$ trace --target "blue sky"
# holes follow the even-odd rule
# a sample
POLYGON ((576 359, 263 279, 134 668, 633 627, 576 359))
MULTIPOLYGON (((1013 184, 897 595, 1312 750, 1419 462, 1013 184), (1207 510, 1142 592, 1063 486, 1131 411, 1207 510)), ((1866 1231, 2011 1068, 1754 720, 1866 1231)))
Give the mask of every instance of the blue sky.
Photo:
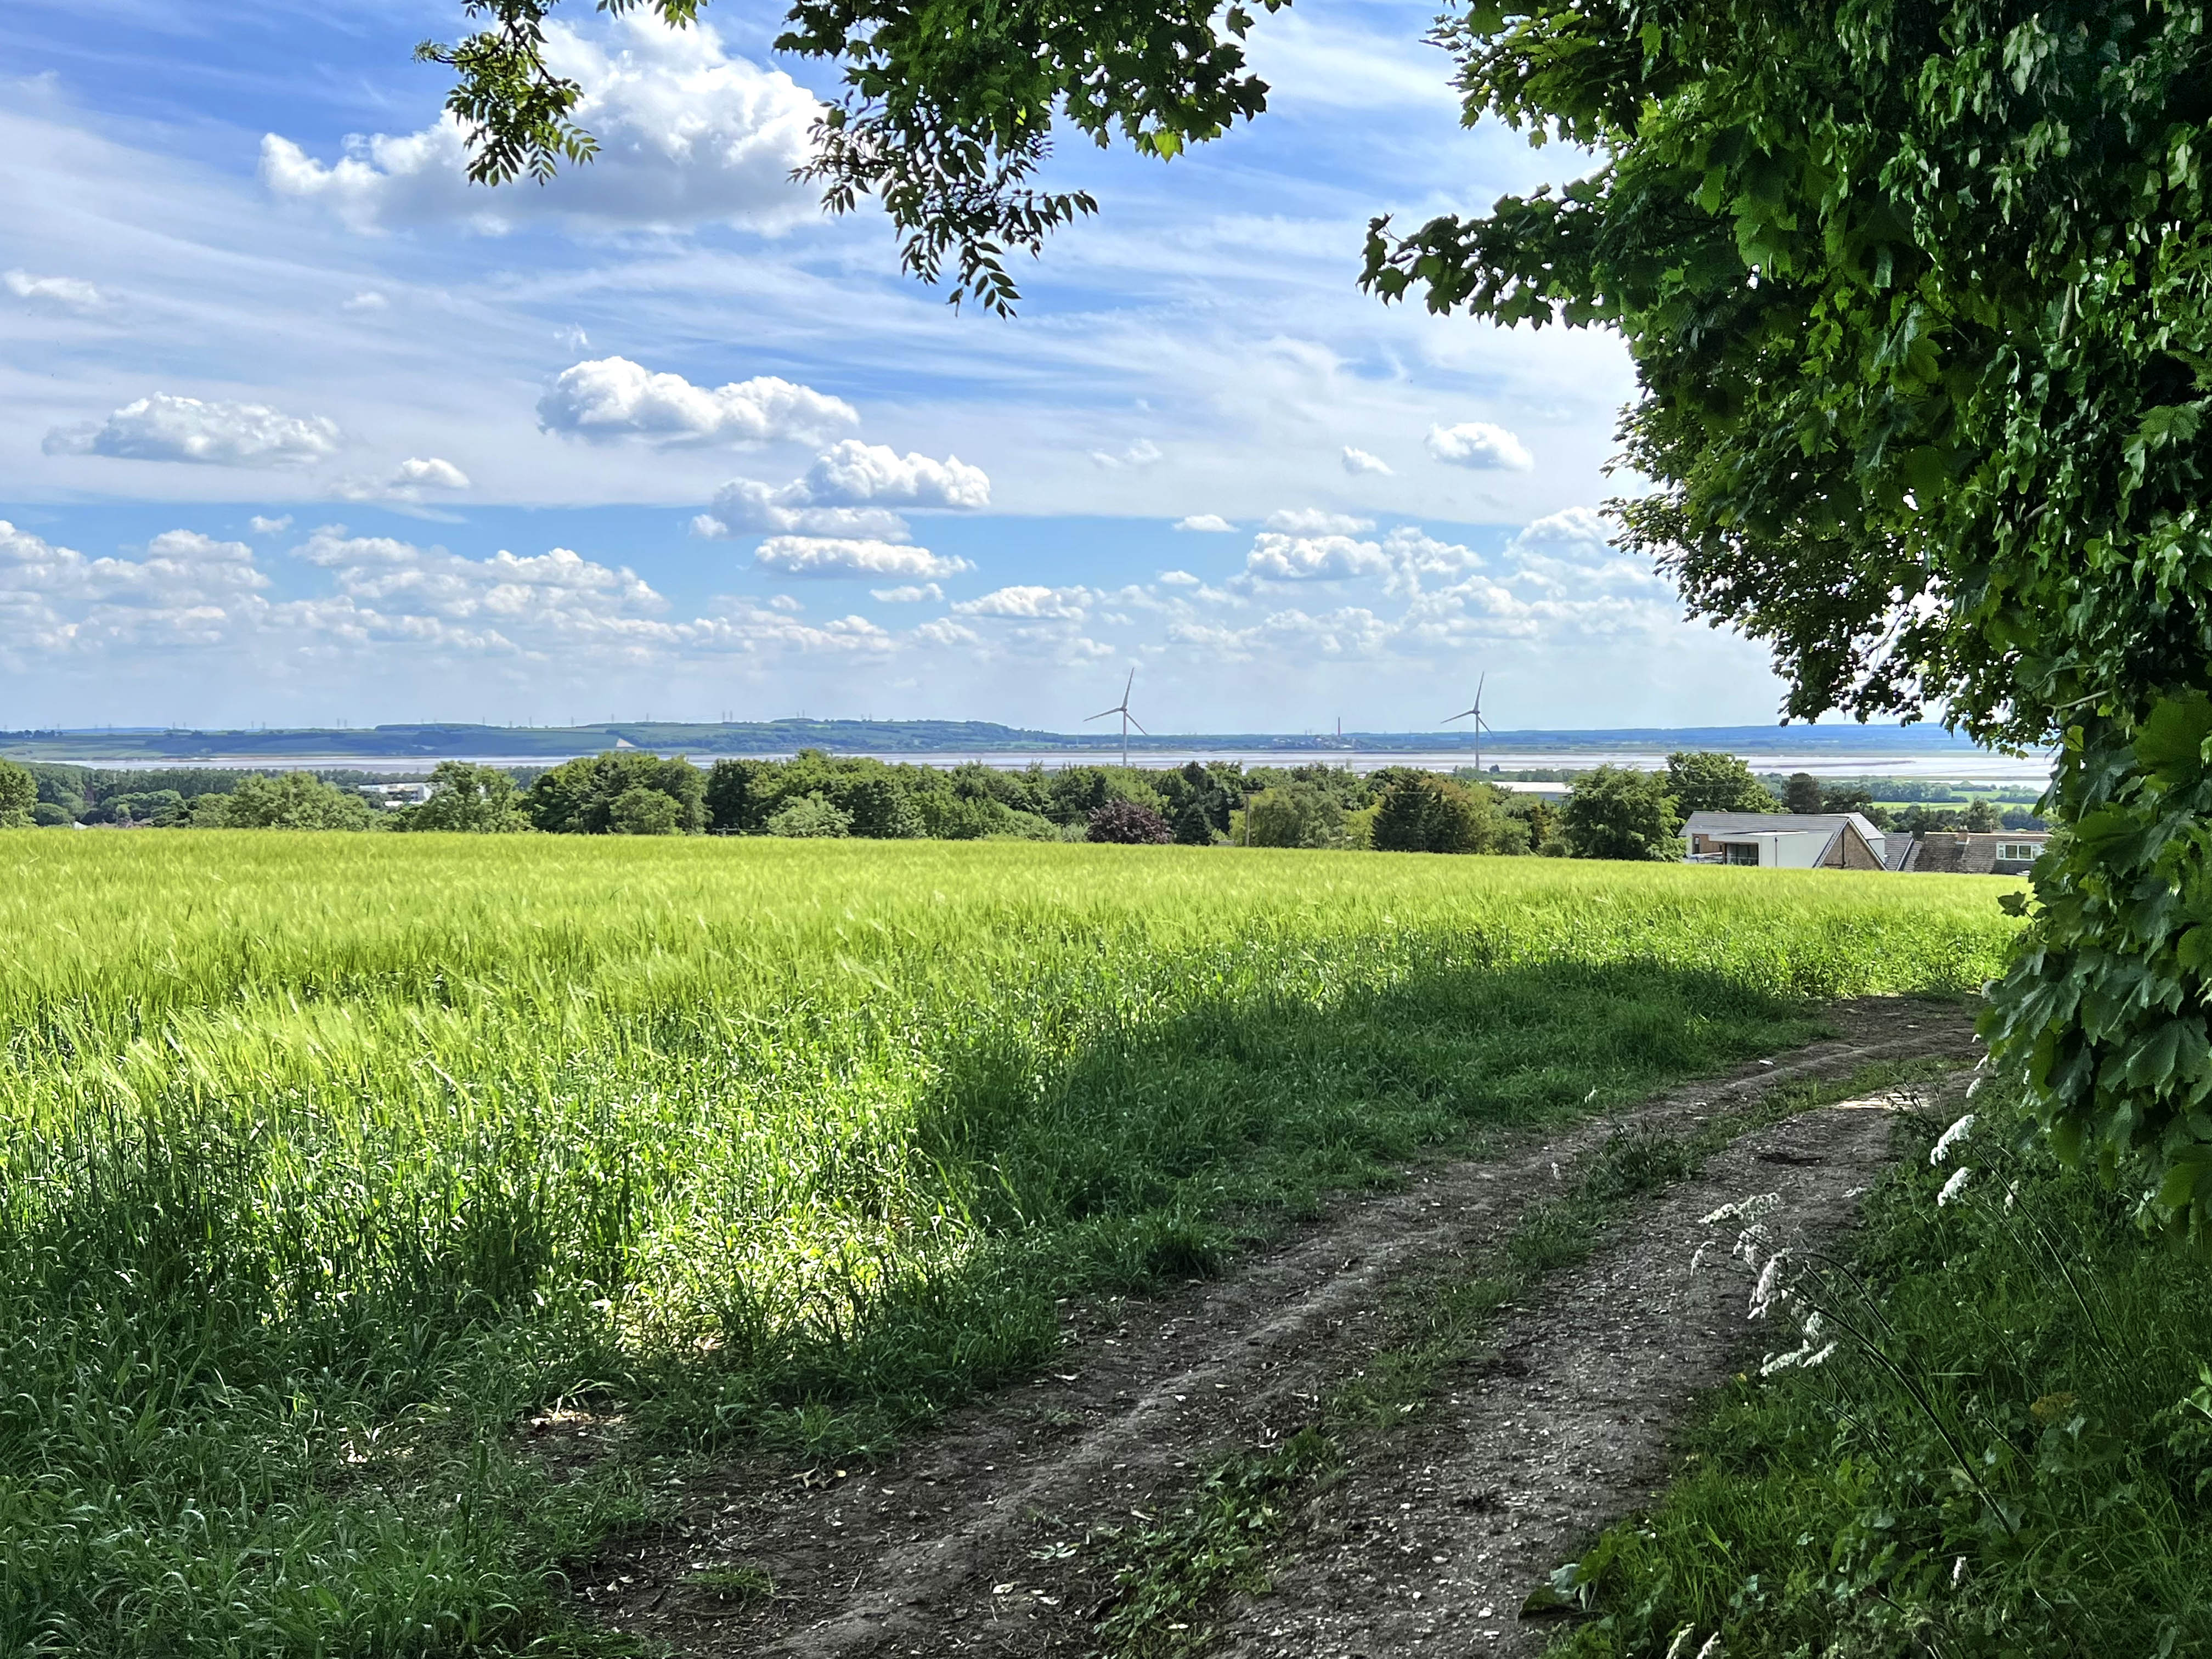
POLYGON ((953 311, 898 274, 892 235, 872 212, 831 221, 789 179, 825 71, 769 53, 778 12, 715 0, 695 32, 605 20, 569 0, 554 43, 604 155, 547 188, 466 186, 437 70, 410 61, 415 42, 459 30, 459 0, 11 0, 0 23, 0 726, 811 714, 948 716, 1071 727, 1138 673, 1137 711, 1156 731, 1431 728, 1486 671, 1501 726, 1702 724, 1771 720, 1778 692, 1756 647, 1685 621, 1664 582, 1607 547, 1600 504, 1635 481, 1603 472, 1632 374, 1618 342, 1589 331, 1510 331, 1377 304, 1354 281, 1367 217, 1468 210, 1588 165, 1574 152, 1459 124, 1443 55, 1421 43, 1430 6, 1322 0, 1260 21, 1252 51, 1276 91, 1261 121, 1171 165, 1065 145, 1050 178, 1093 190, 1104 210, 1050 243, 1014 321, 953 311))

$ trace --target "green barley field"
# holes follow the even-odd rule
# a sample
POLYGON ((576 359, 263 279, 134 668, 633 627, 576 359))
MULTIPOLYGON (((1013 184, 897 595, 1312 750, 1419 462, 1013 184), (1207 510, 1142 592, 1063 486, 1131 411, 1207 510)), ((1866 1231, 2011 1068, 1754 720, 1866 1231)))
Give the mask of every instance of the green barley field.
POLYGON ((1331 1188, 1385 1180, 1407 1161, 1618 1101, 1813 1035, 1821 1000, 1865 993, 1967 991, 1996 970, 2012 933, 1994 880, 1455 858, 1035 844, 21 831, 0 838, 0 1655, 562 1653, 614 1650, 563 1611, 558 1565, 647 1512, 672 1456, 749 1447, 860 1456, 965 1395, 1036 1366, 1057 1340, 1054 1300, 1205 1273, 1331 1188), (541 1468, 519 1427, 552 1406, 622 1418, 635 1450, 579 1472, 541 1468))

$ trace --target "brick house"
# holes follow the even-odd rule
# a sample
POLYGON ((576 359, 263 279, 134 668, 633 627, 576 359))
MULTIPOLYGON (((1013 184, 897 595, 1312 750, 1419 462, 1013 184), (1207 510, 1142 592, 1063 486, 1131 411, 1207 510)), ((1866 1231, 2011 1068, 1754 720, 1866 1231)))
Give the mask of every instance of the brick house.
POLYGON ((1682 830, 1687 845, 1686 862, 1794 868, 1843 868, 1875 871, 1898 867, 1891 854, 1903 854, 1906 838, 1888 836, 1860 813, 1816 814, 1700 812, 1690 814, 1682 830))
POLYGON ((2050 838, 2047 831, 2005 830, 1995 832, 1933 832, 1914 842, 1902 867, 1908 872, 2026 875, 2050 838))

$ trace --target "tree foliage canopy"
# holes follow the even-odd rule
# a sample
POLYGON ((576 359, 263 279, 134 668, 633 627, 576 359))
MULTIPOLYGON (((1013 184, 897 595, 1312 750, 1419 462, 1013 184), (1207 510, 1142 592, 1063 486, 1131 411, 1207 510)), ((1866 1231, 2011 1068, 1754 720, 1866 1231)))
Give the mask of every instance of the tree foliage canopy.
MULTIPOLYGON (((1627 540, 1671 572, 1692 611, 1769 643, 1788 687, 1785 713, 1917 715, 1931 707, 1983 741, 2060 745, 2056 814, 2071 828, 2036 872, 2037 928, 1991 1006, 1996 1051, 2023 1070, 2060 1150, 2148 1171, 2173 1223, 2202 1236, 2212 1220, 2212 1045, 2203 1011, 2212 977, 2212 43, 2201 0, 1462 0, 1435 35, 1455 58, 1465 113, 1593 152, 1581 179, 1409 229, 1373 222, 1363 280, 1377 295, 1508 323, 1617 328, 1634 356, 1642 391, 1624 419, 1625 459, 1657 488, 1620 507, 1627 540)), ((799 0, 780 45, 842 64, 846 96, 826 117, 817 171, 839 208, 867 189, 884 198, 920 275, 956 258, 963 291, 1003 308, 1014 295, 1000 258, 1092 204, 1031 186, 1055 120, 1165 156, 1265 107, 1240 46, 1252 15, 1232 5, 890 4, 887 0, 799 0)), ((559 153, 527 57, 497 55, 449 54, 488 177, 559 153)), ((470 0, 526 47, 550 0, 470 0)), ((696 0, 654 0, 679 23, 696 0)))
POLYGON ((1605 765, 1578 777, 1564 811, 1565 835, 1573 857, 1655 861, 1680 860, 1683 855, 1682 817, 1668 792, 1666 775, 1605 765))
POLYGON ((1699 811, 1771 812, 1778 804, 1739 756, 1718 751, 1680 751, 1668 756, 1665 789, 1684 817, 1699 811))
POLYGON ((26 827, 33 822, 33 809, 39 802, 38 781, 27 769, 4 760, 0 760, 0 828, 26 827))

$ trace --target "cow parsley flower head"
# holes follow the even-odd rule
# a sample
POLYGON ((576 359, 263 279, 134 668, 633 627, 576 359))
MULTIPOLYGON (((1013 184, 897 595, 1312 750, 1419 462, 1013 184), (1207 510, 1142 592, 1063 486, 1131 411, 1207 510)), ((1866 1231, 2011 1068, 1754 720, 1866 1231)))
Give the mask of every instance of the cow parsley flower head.
POLYGON ((1717 1629, 1698 1650, 1694 1659, 1718 1659, 1722 1654, 1721 1634, 1717 1629))
POLYGON ((1945 1130, 1935 1144, 1929 1156, 1931 1166, 1945 1163, 1953 1147, 1967 1140, 1976 1121, 1976 1114, 1970 1112, 1960 1117, 1945 1130))
POLYGON ((1740 1219, 1748 1224, 1756 1224, 1780 1207, 1781 1201, 1779 1193, 1771 1192, 1766 1194, 1751 1196, 1723 1206, 1701 1218, 1701 1224, 1710 1227, 1731 1220, 1740 1219))
POLYGON ((1973 1172, 1970 1167, 1961 1167, 1948 1179, 1937 1195, 1938 1207, 1946 1206, 1964 1189, 1973 1172))
POLYGON ((1782 1267, 1786 1251, 1777 1251, 1768 1258, 1752 1293, 1748 1317, 1753 1321, 1762 1319, 1776 1304, 1789 1300, 1789 1293, 1782 1284, 1782 1267))

